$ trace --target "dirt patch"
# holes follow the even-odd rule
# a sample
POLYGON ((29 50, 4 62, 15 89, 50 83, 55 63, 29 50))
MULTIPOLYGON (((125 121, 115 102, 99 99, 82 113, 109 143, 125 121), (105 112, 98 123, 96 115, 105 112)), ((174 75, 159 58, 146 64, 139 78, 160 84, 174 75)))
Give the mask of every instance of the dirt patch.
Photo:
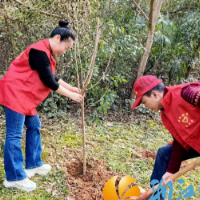
POLYGON ((147 159, 151 158, 155 160, 156 156, 157 155, 153 152, 148 150, 143 150, 142 149, 141 154, 145 159, 147 159))
MULTIPOLYGON (((67 176, 67 188, 70 190, 71 194, 67 197, 70 198, 77 200, 103 200, 103 189, 105 185, 106 182, 111 178, 117 174, 112 173, 109 169, 105 164, 100 161, 96 161, 96 163, 92 166, 88 164, 87 167, 87 171, 85 176, 82 175, 83 169, 83 165, 81 162, 77 161, 73 161, 68 163, 67 163, 66 167, 64 170, 67 176)), ((119 176, 116 182, 117 185, 122 177, 123 176, 119 176)))
POLYGON ((147 160, 151 159, 155 160, 156 158, 156 153, 152 151, 141 148, 135 147, 133 147, 133 152, 131 156, 133 158, 138 158, 147 160))

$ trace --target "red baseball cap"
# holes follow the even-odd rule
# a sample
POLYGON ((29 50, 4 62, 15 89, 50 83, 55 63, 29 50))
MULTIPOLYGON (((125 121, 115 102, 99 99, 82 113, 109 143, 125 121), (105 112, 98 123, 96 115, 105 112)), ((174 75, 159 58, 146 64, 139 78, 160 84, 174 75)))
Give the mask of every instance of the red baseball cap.
POLYGON ((142 97, 145 93, 153 88, 160 83, 161 83, 163 82, 156 77, 151 75, 146 75, 148 76, 143 76, 138 79, 135 83, 133 87, 136 95, 136 100, 132 106, 131 108, 133 109, 141 104, 141 99, 142 97))

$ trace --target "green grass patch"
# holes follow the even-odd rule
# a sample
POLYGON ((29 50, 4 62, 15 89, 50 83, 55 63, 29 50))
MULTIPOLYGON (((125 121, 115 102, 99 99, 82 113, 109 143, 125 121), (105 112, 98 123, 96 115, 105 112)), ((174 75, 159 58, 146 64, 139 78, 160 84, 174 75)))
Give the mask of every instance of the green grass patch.
MULTIPOLYGON (((137 183, 144 188, 149 188, 149 181, 153 169, 154 161, 151 157, 147 159, 141 157, 141 150, 147 150, 156 153, 159 147, 164 145, 173 140, 171 136, 162 125, 158 119, 145 121, 146 120, 141 120, 137 123, 133 124, 129 123, 122 123, 102 121, 95 123, 87 119, 86 133, 87 149, 87 162, 90 162, 90 158, 102 160, 108 165, 111 170, 121 174, 128 175, 137 180, 137 183)), ((67 119, 63 117, 59 119, 59 123, 53 119, 50 120, 52 121, 44 120, 42 122, 44 130, 42 132, 42 145, 43 149, 42 156, 44 163, 48 163, 53 156, 54 160, 53 170, 47 176, 37 176, 31 179, 37 183, 37 188, 35 191, 28 193, 15 189, 10 189, 4 188, 3 183, 5 177, 3 161, 3 149, 5 137, 5 124, 1 118, 0 121, 1 125, 0 144, 2 147, 0 153, 0 199, 25 200, 38 199, 36 200, 63 199, 70 192, 66 186, 66 179, 62 167, 66 164, 63 158, 62 151, 66 148, 72 149, 78 152, 82 152, 82 137, 81 126, 76 119, 67 119)), ((191 184, 195 187, 196 196, 189 198, 191 199, 198 199, 200 178, 198 171, 191 171, 186 175, 181 177, 187 182, 182 187, 184 189, 191 184)), ((178 199, 180 188, 180 184, 175 183, 174 186, 174 191, 173 200, 178 199)), ((22 148, 24 152, 25 133, 22 140, 22 148)))

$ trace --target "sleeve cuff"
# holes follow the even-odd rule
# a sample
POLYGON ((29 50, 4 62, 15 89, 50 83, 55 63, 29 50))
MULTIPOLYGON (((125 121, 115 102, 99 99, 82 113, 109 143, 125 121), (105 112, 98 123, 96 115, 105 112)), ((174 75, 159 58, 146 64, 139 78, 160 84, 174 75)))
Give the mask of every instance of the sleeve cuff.
POLYGON ((61 79, 59 77, 55 75, 54 78, 55 76, 55 81, 57 82, 61 79))

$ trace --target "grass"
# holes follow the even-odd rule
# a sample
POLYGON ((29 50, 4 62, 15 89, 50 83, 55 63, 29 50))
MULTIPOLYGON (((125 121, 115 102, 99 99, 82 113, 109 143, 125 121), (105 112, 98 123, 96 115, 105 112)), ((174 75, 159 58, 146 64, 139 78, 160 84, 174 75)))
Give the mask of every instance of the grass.
MULTIPOLYGON (((170 135, 161 124, 158 118, 154 120, 146 120, 145 115, 143 117, 133 124, 129 123, 124 123, 101 121, 94 123, 89 118, 86 122, 87 152, 87 161, 90 162, 90 158, 94 158, 102 160, 110 167, 110 169, 121 174, 128 175, 137 180, 137 184, 145 188, 149 188, 149 181, 152 171, 154 163, 154 159, 144 159, 141 155, 141 150, 145 149, 156 153, 159 147, 173 140, 170 135)), ((1 147, 0 158, 0 199, 17 200, 30 200, 35 199, 39 200, 58 199, 64 199, 70 192, 66 186, 66 178, 63 169, 65 166, 67 161, 70 157, 68 150, 73 149, 82 158, 82 142, 80 121, 76 119, 70 119, 66 117, 50 119, 48 119, 44 116, 41 117, 42 125, 42 129, 41 133, 42 137, 42 143, 43 151, 42 156, 44 163, 50 163, 53 167, 52 171, 47 176, 37 176, 31 179, 37 183, 37 188, 35 191, 28 193, 15 189, 10 189, 4 188, 3 183, 5 176, 3 164, 3 147, 5 136, 5 121, 3 116, 0 117, 0 143, 1 147)), ((193 184, 196 195, 189 199, 198 199, 199 191, 199 182, 200 174, 196 171, 192 171, 181 178, 185 180, 185 183, 183 186, 178 183, 174 184, 174 189, 173 200, 177 199, 179 195, 180 185, 184 189, 193 184)), ((22 144, 22 148, 24 153, 24 137, 23 135, 22 144)))

